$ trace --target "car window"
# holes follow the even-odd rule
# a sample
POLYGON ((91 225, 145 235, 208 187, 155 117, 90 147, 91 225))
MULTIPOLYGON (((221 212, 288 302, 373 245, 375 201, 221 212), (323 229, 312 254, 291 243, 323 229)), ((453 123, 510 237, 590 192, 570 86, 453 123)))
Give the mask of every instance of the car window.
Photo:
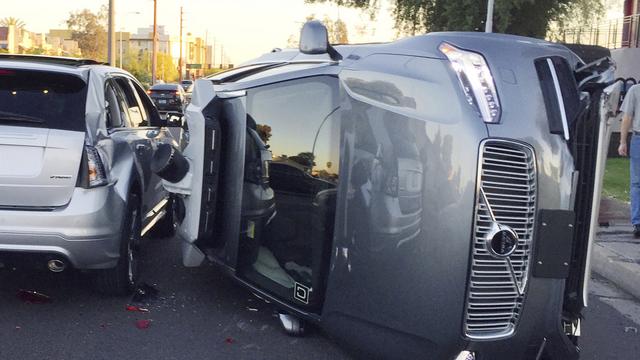
POLYGON ((139 104, 142 113, 143 119, 145 126, 148 126, 152 124, 153 114, 155 109, 147 95, 140 85, 133 81, 129 81, 131 86, 134 90, 134 93, 139 104))
POLYGON ((116 91, 110 83, 107 83, 105 90, 105 99, 107 104, 106 121, 107 128, 115 128, 122 127, 123 125, 118 99, 116 91))
POLYGON ((0 125, 12 125, 76 131, 86 131, 85 115, 87 90, 87 83, 79 77, 74 75, 54 72, 11 69, 0 69, 0 125))
POLYGON ((116 98, 119 112, 123 127, 124 126, 131 127, 135 127, 131 122, 128 109, 129 106, 126 100, 126 97, 120 84, 114 80, 110 80, 110 84, 113 88, 116 94, 116 98))
POLYGON ((143 115, 143 110, 138 100, 138 96, 134 90, 129 79, 122 77, 116 77, 115 80, 121 90, 121 93, 125 101, 124 105, 129 118, 129 123, 131 127, 135 127, 144 126, 146 122, 146 114, 143 115))

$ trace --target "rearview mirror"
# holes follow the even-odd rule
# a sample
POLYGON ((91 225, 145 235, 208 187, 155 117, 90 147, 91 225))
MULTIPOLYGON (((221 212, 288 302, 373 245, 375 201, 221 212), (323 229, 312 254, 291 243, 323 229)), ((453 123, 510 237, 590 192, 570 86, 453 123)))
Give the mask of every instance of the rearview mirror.
POLYGON ((329 44, 327 28, 319 21, 314 20, 305 23, 302 28, 301 31, 299 47, 300 52, 306 54, 323 54, 328 52, 329 44))

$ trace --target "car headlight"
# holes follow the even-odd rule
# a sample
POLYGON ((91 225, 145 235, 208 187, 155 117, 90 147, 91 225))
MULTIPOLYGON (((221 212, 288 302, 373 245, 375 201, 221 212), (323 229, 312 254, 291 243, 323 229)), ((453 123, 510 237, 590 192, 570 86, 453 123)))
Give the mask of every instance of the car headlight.
POLYGON ((501 107, 493 77, 484 57, 480 54, 475 52, 460 49, 450 44, 443 42, 438 48, 449 60, 460 82, 466 97, 467 102, 476 108, 485 123, 500 123, 501 107))

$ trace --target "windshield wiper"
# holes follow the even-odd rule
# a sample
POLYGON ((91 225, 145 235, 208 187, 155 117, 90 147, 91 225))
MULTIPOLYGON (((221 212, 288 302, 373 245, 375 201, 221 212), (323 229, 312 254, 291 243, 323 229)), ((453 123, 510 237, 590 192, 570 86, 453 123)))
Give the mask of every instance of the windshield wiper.
POLYGON ((44 119, 39 118, 15 113, 9 112, 0 111, 0 122, 3 121, 27 122, 34 123, 45 123, 44 119))

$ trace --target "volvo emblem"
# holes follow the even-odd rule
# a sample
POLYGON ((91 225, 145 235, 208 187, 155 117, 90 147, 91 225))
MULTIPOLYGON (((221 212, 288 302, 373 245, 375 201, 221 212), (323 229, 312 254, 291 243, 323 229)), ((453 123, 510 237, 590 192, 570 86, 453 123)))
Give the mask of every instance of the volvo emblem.
POLYGON ((516 232, 508 226, 493 222, 489 232, 487 233, 485 245, 490 254, 494 257, 504 259, 509 257, 516 251, 518 243, 518 236, 516 232))

